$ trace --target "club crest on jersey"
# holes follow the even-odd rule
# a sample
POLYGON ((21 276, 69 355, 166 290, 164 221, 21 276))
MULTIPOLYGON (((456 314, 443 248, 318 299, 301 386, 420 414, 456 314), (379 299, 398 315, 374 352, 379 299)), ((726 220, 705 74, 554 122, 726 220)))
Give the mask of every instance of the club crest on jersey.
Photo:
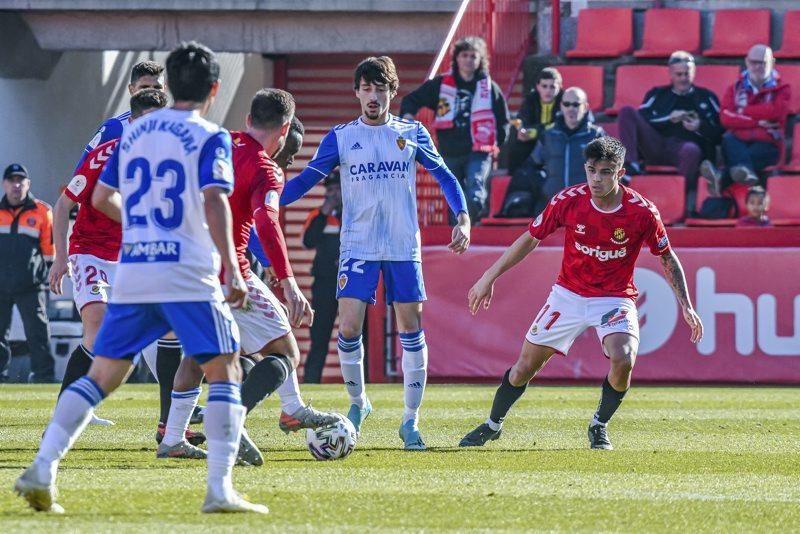
POLYGON ((180 262, 180 243, 171 241, 152 241, 148 242, 122 243, 121 263, 138 263, 161 262, 180 262))
POLYGON ((616 228, 613 233, 612 241, 616 244, 621 245, 626 243, 630 240, 626 236, 626 234, 623 228, 616 228))
POLYGON ((399 136, 396 140, 397 145, 401 151, 405 149, 407 143, 406 139, 401 136, 399 136))
POLYGON ((338 286, 340 290, 343 290, 347 284, 348 280, 348 278, 346 274, 340 274, 339 278, 338 279, 338 286))
POLYGON ((585 225, 583 224, 577 224, 576 226, 575 233, 578 234, 585 234, 585 225))

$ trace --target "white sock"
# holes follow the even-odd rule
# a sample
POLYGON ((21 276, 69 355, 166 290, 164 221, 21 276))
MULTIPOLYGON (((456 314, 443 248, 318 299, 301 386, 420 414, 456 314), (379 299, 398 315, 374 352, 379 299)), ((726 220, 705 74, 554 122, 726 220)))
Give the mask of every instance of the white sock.
POLYGON ((202 391, 201 386, 184 392, 173 391, 171 395, 172 400, 165 431, 165 434, 162 442, 169 446, 175 445, 184 440, 185 431, 189 424, 191 417, 202 391))
POLYGON ((34 460, 34 464, 37 470, 38 479, 45 483, 54 483, 58 464, 80 435, 91 419, 94 409, 103 399, 105 395, 98 385, 87 376, 83 376, 67 387, 58 400, 51 421, 46 430, 42 439, 39 450, 34 460))
POLYGON ((296 368, 276 391, 280 397, 282 411, 290 415, 294 414, 297 410, 301 409, 304 405, 299 389, 299 383, 296 368))
POLYGON ((363 408, 366 402, 366 396, 364 390, 364 374, 363 359, 364 353, 361 335, 350 339, 345 338, 339 333, 338 340, 338 350, 341 372, 351 403, 363 408))
POLYGON ((234 494, 232 479, 232 468, 235 462, 245 418, 246 410, 241 404, 240 385, 229 382, 214 382, 209 385, 209 393, 204 420, 205 431, 208 439, 207 459, 208 467, 208 493, 217 499, 230 500, 234 494))
POLYGON ((427 367, 428 353, 424 331, 420 330, 416 332, 399 334, 401 345, 403 349, 402 360, 405 405, 403 419, 403 424, 412 419, 416 427, 418 419, 419 408, 423 398, 427 376, 426 371, 427 367))
POLYGON ((157 347, 158 341, 156 341, 144 348, 141 352, 146 364, 151 372, 152 375, 155 379, 158 383, 157 362, 157 347))
POLYGON ((487 418, 486 423, 492 430, 496 432, 500 430, 502 426, 502 423, 498 423, 494 422, 491 418, 487 418))

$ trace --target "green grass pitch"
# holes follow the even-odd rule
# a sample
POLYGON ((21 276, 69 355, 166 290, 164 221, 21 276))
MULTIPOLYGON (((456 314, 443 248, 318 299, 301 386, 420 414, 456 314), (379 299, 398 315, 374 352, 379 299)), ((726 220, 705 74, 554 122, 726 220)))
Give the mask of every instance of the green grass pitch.
MULTIPOLYGON (((501 438, 481 449, 457 449, 459 438, 486 417, 495 388, 478 386, 430 386, 423 405, 421 429, 430 451, 402 452, 397 432, 402 411, 402 388, 397 385, 369 385, 368 391, 375 408, 352 455, 343 461, 316 462, 305 449, 304 434, 285 435, 277 428, 278 402, 269 398, 248 420, 249 433, 265 453, 265 466, 234 469, 237 490, 270 507, 270 515, 203 515, 198 512, 204 495, 205 462, 155 459, 153 436, 157 414, 156 386, 125 385, 97 413, 117 421, 115 428, 89 427, 62 465, 59 474, 60 502, 68 511, 63 517, 32 512, 11 490, 15 478, 32 458, 56 397, 55 386, 0 386, 0 532, 240 532, 245 531, 306 532, 445 531, 587 531, 632 532, 701 531, 768 532, 797 530, 800 523, 800 390, 785 388, 674 388, 634 387, 609 428, 616 451, 589 451, 585 430, 599 395, 599 387, 532 387, 513 410, 501 438)), ((342 386, 305 386, 302 393, 319 408, 346 412, 347 402, 342 386)))

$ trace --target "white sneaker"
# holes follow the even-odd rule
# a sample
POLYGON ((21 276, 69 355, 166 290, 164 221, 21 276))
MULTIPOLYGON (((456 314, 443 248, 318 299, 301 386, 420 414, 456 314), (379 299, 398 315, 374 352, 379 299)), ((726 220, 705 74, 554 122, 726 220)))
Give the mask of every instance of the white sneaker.
POLYGON ((250 503, 235 493, 231 497, 220 499, 214 498, 211 494, 207 494, 205 501, 201 509, 202 513, 241 513, 250 512, 264 514, 270 513, 268 507, 265 505, 250 503))
POLYGON ((100 418, 93 414, 91 419, 89 423, 90 425, 103 426, 114 426, 116 422, 110 421, 112 420, 100 418))
POLYGON ((14 491, 28 502, 29 506, 35 510, 53 513, 63 514, 65 509, 55 502, 57 491, 55 485, 41 482, 36 479, 36 474, 33 465, 25 470, 21 476, 16 481, 14 485, 14 491))

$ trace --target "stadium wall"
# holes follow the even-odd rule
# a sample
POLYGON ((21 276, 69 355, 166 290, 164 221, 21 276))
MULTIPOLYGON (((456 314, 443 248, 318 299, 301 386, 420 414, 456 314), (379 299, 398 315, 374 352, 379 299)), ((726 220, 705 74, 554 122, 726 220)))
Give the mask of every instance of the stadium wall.
MULTIPOLYGON (((787 283, 786 273, 800 272, 800 248, 721 248, 694 247, 677 250, 686 272, 690 295, 706 329, 702 342, 693 346, 678 306, 658 260, 644 250, 637 263, 635 281, 641 293, 637 303, 641 327, 640 352, 634 373, 637 382, 706 383, 800 384, 800 283, 787 283)), ((516 359, 526 333, 539 309, 544 303, 561 265, 562 247, 543 246, 497 281, 491 307, 471 317, 466 306, 466 293, 486 268, 503 253, 505 246, 473 246, 467 256, 455 256, 442 246, 424 248, 426 290, 429 298, 425 305, 425 330, 430 353, 429 372, 432 379, 440 381, 496 381, 516 359)), ((571 381, 600 381, 608 371, 608 363, 592 328, 580 335, 566 357, 555 355, 539 376, 543 380, 571 381)))

